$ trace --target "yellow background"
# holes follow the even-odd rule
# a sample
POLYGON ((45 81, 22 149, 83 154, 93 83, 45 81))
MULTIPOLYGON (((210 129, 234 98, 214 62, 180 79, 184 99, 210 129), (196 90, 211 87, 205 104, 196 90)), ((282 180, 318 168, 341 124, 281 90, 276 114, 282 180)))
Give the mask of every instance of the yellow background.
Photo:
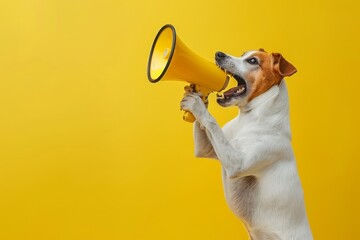
MULTIPOLYGON (((300 1, 275 0, 271 1, 204 1, 185 0, 181 1, 63 0, 5 0, 0 2, 0 239, 243 239, 248 239, 245 229, 227 207, 223 197, 219 162, 193 158, 192 126, 182 121, 182 113, 179 109, 184 84, 180 82, 149 83, 146 77, 146 66, 151 45, 158 30, 166 23, 172 23, 183 41, 198 54, 210 60, 218 49, 238 56, 245 50, 262 48, 280 52, 298 68, 298 73, 287 80, 290 98, 293 145, 305 194, 309 219, 315 239, 353 239, 357 237, 360 210, 359 97, 360 80, 359 75, 359 1, 308 0, 300 1)), ((238 110, 220 108, 211 96, 210 110, 221 125, 236 115, 238 110)))

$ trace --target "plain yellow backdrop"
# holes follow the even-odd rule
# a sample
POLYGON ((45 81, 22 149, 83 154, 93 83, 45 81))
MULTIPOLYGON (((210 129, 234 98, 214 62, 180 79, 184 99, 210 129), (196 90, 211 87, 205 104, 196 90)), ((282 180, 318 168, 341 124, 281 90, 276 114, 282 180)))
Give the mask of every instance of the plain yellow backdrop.
MULTIPOLYGON (((193 158, 192 125, 183 121, 179 105, 185 84, 181 82, 149 83, 146 76, 146 67, 151 44, 158 30, 166 23, 173 24, 182 40, 194 51, 211 61, 217 50, 240 56, 245 50, 263 48, 268 51, 280 52, 298 68, 298 73, 286 80, 289 88, 293 145, 305 194, 307 211, 315 239, 353 239, 357 237, 360 210, 359 97, 360 80, 359 75, 359 1, 308 0, 300 1, 275 0, 271 1, 207 1, 185 0, 181 1, 63 0, 5 0, 0 2, 0 239, 48 240, 73 239, 247 239, 247 235, 242 224, 229 210, 224 199, 220 176, 220 164, 216 161, 193 158)), ((210 110, 221 125, 236 115, 238 110, 219 108, 211 95, 210 110)))

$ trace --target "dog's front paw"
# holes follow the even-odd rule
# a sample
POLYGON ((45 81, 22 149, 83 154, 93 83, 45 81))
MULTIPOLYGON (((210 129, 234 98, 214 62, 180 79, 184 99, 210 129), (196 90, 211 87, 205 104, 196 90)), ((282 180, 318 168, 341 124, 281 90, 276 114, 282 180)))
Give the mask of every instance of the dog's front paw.
POLYGON ((180 104, 182 110, 191 112, 200 123, 202 117, 207 113, 207 110, 205 105, 201 98, 198 94, 189 92, 191 93, 186 93, 180 104))

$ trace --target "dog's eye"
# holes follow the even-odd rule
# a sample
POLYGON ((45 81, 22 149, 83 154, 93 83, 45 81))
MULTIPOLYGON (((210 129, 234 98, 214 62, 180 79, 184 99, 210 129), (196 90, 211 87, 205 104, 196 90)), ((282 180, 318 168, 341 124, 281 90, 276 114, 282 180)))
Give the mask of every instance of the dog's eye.
POLYGON ((259 64, 257 59, 255 57, 251 57, 253 58, 250 58, 246 60, 249 64, 254 65, 259 64))

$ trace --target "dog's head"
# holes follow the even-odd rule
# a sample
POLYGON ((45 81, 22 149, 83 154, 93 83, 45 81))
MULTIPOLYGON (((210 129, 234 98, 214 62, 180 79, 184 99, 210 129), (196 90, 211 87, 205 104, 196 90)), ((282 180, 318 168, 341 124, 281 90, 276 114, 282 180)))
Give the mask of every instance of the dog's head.
POLYGON ((270 89, 271 87, 280 83, 284 77, 293 75, 297 70, 292 64, 285 60, 281 54, 277 53, 268 53, 261 49, 257 51, 251 51, 245 52, 241 57, 235 57, 218 51, 215 55, 216 64, 223 70, 234 77, 238 83, 238 86, 230 89, 223 93, 223 96, 219 95, 217 101, 220 105, 225 107, 230 106, 237 106, 241 107, 245 105, 253 99, 270 89))

